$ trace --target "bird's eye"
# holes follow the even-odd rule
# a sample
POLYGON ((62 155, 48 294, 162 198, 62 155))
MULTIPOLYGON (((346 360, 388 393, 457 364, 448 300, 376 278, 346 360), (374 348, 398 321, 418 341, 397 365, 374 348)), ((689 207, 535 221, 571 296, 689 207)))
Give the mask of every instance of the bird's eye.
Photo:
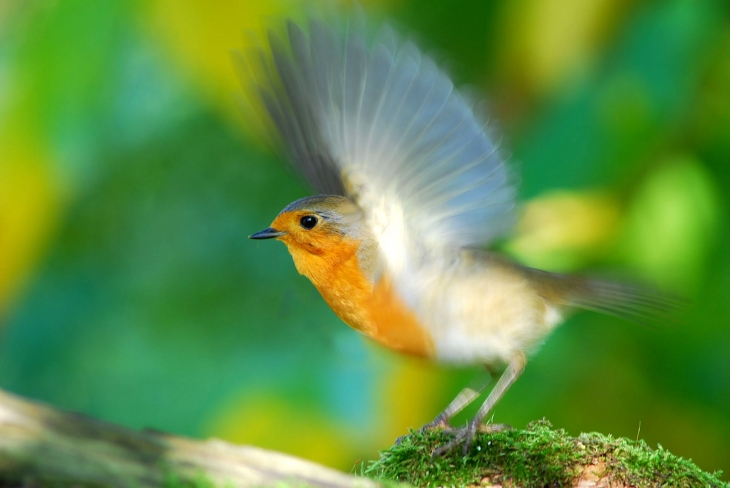
POLYGON ((306 215, 308 216, 305 216, 300 219, 300 223, 302 227, 308 230, 313 228, 317 225, 318 221, 317 217, 310 215, 306 215))

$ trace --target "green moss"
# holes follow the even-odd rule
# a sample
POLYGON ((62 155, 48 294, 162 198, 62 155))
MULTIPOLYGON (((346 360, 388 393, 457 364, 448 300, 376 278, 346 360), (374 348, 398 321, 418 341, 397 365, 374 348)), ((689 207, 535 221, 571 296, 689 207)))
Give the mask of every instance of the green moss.
POLYGON ((216 485, 201 472, 192 479, 186 479, 177 475, 172 471, 166 469, 164 481, 163 488, 217 488, 216 485))
POLYGON ((400 444, 381 453, 381 458, 370 465, 365 474, 376 479, 406 482, 416 486, 455 486, 480 485, 486 477, 491 482, 511 481, 524 487, 556 487, 571 486, 583 467, 593 464, 601 466, 602 472, 613 481, 635 486, 690 487, 730 487, 719 479, 719 473, 711 474, 702 471, 690 461, 671 454, 662 448, 652 449, 644 442, 606 436, 594 433, 571 437, 563 430, 553 430, 548 421, 532 422, 525 430, 512 430, 489 434, 478 434, 469 456, 463 457, 460 450, 432 461, 431 454, 437 448, 450 440, 450 434, 438 431, 420 433, 412 432, 400 444))

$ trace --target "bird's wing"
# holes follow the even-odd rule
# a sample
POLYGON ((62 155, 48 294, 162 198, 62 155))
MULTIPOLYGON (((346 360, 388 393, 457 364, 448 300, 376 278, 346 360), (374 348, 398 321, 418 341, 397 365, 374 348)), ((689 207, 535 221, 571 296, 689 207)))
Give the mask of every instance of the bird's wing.
POLYGON ((443 247, 482 246, 511 227, 515 190, 495 142, 489 137, 484 123, 476 117, 472 106, 460 95, 447 75, 411 43, 397 41, 390 30, 369 47, 360 31, 343 32, 318 21, 310 21, 306 32, 293 22, 288 22, 286 40, 270 35, 271 56, 269 75, 260 88, 261 97, 288 150, 292 163, 319 192, 343 194, 353 199, 364 211, 379 240, 380 247, 389 263, 397 262, 404 254, 443 247))

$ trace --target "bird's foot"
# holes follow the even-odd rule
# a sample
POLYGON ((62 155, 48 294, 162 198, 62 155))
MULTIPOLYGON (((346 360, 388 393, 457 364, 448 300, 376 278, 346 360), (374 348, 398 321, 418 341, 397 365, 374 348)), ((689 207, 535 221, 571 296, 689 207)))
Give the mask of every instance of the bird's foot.
POLYGON ((482 433, 494 433, 513 429, 507 424, 486 424, 470 422, 464 428, 458 429, 450 429, 455 435, 452 440, 436 449, 431 456, 432 460, 450 453, 460 446, 462 447, 462 455, 467 456, 471 449, 474 437, 477 432, 482 433))
MULTIPOLYGON (((432 430, 444 430, 449 431, 454 429, 449 423, 447 419, 439 415, 432 421, 428 423, 423 425, 416 433, 421 433, 432 430)), ((397 438, 394 445, 399 445, 409 434, 407 434, 397 438)))
POLYGON ((432 421, 424 425, 420 428, 418 432, 420 433, 431 430, 448 430, 452 429, 452 428, 447 419, 439 415, 432 421))
POLYGON ((452 452, 460 446, 462 447, 462 452, 463 456, 467 455, 471 447, 474 436, 477 430, 477 425, 471 422, 470 422, 463 428, 451 430, 455 434, 453 439, 435 450, 432 455, 432 460, 439 457, 443 456, 452 452))

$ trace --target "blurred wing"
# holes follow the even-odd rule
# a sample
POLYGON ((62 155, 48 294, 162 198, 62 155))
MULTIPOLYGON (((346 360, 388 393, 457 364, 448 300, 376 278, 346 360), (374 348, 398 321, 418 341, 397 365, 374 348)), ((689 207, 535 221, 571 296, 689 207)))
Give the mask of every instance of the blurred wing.
POLYGON ((324 193, 343 192, 361 206, 379 240, 381 250, 391 264, 414 252, 444 247, 482 246, 511 226, 515 191, 497 147, 475 116, 471 106, 458 94, 449 78, 410 42, 398 46, 393 33, 387 30, 369 50, 360 32, 341 33, 317 21, 310 21, 307 34, 293 22, 288 23, 288 42, 271 35, 270 40, 273 61, 268 81, 260 89, 266 108, 282 136, 294 164, 317 190, 324 193))

